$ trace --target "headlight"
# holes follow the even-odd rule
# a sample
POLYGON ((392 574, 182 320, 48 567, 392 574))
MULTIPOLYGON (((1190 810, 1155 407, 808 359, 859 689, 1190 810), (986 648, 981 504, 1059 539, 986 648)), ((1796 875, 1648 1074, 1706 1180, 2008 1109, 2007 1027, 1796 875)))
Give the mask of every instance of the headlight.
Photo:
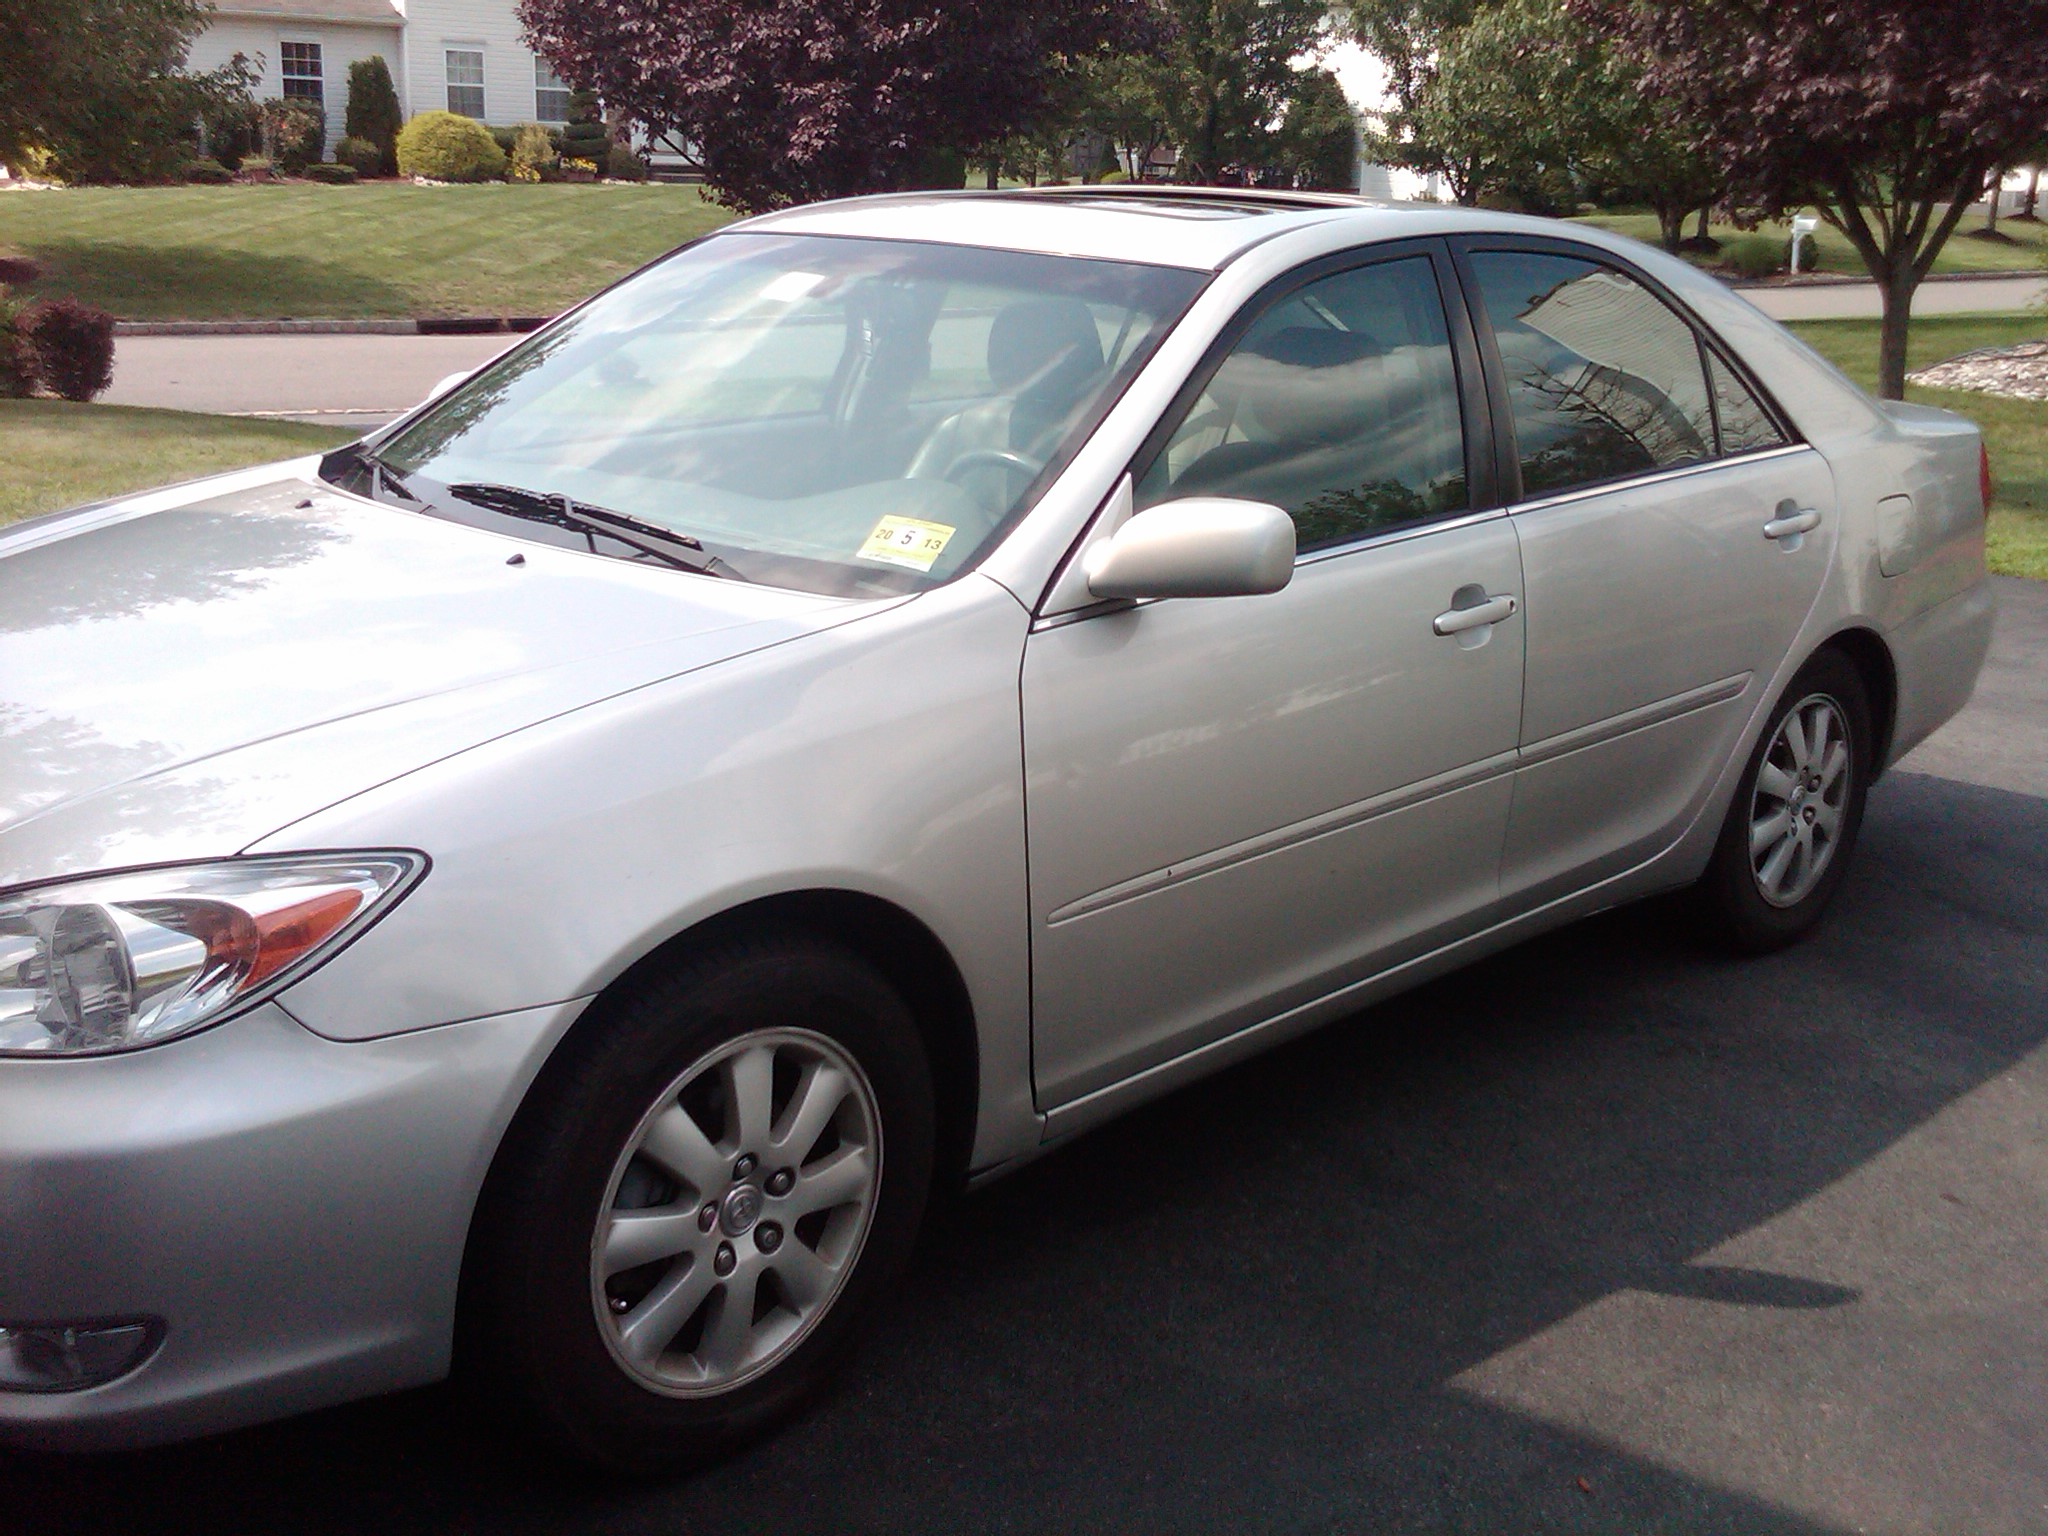
POLYGON ((111 1053, 153 1044, 214 1023, 271 995, 340 949, 410 887, 427 865, 417 852, 259 857, 57 882, 0 895, 0 1056, 63 1056, 111 1053))

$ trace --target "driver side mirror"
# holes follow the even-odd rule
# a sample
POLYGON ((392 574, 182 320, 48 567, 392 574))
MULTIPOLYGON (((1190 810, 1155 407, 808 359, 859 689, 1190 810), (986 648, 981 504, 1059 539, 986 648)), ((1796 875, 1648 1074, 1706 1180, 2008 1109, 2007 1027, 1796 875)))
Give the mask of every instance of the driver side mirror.
POLYGON ((1114 535, 1088 550, 1083 566, 1089 592, 1098 599, 1238 596, 1277 592, 1289 584, 1295 556, 1295 526, 1286 512, 1271 504, 1228 498, 1191 498, 1164 503, 1132 516, 1114 535))

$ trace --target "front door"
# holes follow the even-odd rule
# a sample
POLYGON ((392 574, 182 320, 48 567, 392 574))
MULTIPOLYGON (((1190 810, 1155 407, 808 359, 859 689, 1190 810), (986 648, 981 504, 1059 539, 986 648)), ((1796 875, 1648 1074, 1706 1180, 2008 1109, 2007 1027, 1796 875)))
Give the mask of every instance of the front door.
MULTIPOLYGON (((1033 945, 1034 1063, 1041 1107, 1063 1104, 1320 995, 1476 922, 1495 899, 1520 710, 1523 628, 1507 610, 1521 592, 1516 537, 1503 514, 1473 510, 1459 370, 1443 296, 1450 275, 1441 254, 1425 250, 1301 282, 1265 298, 1136 468, 1138 508, 1190 496, 1235 496, 1280 504, 1296 518, 1299 559, 1290 586, 1273 596, 1162 601, 1042 626, 1029 638, 1022 680, 1033 945), (1453 615, 1490 601, 1496 622, 1469 624, 1453 615)), ((1463 382, 1476 385, 1467 332, 1463 382)))
POLYGON ((1466 249, 1462 259, 1479 326, 1500 366, 1514 451, 1514 516, 1524 564, 1527 659, 1519 770, 1502 870, 1503 893, 1524 907, 1640 863, 1669 845, 1693 821, 1820 592, 1835 530, 1832 472, 1817 451, 1795 445, 1764 400, 1705 334, 1633 275, 1593 257, 1558 248, 1466 249))

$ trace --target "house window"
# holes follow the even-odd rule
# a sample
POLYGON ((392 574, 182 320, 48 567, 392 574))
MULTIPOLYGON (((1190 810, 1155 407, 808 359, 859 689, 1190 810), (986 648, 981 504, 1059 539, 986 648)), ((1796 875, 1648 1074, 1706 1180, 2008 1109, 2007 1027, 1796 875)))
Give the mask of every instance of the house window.
POLYGON ((450 48, 445 50, 447 109, 451 112, 482 120, 485 116, 484 75, 484 53, 482 49, 450 48))
POLYGON ((287 99, 299 99, 324 108, 324 96, 321 45, 317 43, 282 41, 281 46, 281 94, 287 99))
POLYGON ((546 61, 537 58, 535 62, 535 121, 545 124, 567 123, 571 87, 546 61))

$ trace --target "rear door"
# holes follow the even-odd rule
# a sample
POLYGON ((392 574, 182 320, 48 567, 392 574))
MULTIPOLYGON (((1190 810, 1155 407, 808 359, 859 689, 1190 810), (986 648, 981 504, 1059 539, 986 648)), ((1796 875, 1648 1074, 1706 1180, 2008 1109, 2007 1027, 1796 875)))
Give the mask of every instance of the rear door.
POLYGON ((1820 592, 1835 532, 1833 476, 1820 454, 1796 442, 1772 404, 1712 337, 1646 277, 1601 254, 1562 242, 1472 239, 1457 242, 1460 273, 1486 355, 1504 450, 1500 469, 1520 543, 1525 582, 1527 663, 1518 770, 1502 869, 1503 892, 1525 905, 1640 863, 1689 826, 1820 592))

